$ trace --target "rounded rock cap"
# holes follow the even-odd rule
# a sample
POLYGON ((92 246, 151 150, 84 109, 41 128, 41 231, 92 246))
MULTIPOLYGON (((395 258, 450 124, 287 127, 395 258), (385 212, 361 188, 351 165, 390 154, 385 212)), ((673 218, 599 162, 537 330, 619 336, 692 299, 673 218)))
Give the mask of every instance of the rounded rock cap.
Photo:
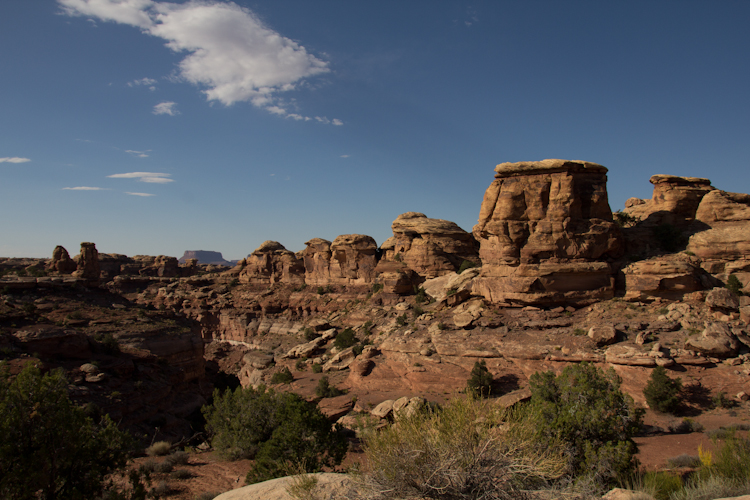
POLYGON ((605 173, 608 171, 606 167, 596 163, 577 160, 547 159, 539 161, 505 162, 500 164, 495 167, 496 177, 504 177, 520 175, 525 175, 541 173, 567 171, 578 171, 583 170, 594 173, 605 173))

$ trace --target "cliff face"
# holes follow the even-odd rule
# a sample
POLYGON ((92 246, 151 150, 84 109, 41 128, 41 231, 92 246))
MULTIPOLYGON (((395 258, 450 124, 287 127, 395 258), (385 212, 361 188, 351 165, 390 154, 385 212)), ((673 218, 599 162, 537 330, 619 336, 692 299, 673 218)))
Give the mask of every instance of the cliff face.
POLYGON ((200 250, 188 251, 190 250, 184 252, 183 256, 179 258, 179 263, 182 264, 186 263, 190 259, 196 259, 198 264, 226 265, 227 266, 232 265, 232 263, 224 259, 221 252, 200 250))
POLYGON ((606 190, 606 168, 595 163, 561 160, 545 160, 537 162, 503 163, 497 166, 495 180, 486 191, 477 224, 472 231, 480 245, 479 256, 483 264, 480 276, 475 282, 475 290, 489 301, 527 304, 585 303, 610 298, 614 295, 613 270, 609 262, 622 254, 622 236, 613 221, 606 190))

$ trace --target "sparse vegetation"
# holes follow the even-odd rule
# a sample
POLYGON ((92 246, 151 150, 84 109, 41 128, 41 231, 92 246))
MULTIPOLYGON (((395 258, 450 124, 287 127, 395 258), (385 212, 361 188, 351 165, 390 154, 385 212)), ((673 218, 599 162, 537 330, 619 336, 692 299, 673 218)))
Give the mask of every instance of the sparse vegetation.
POLYGON ((331 467, 339 464, 347 451, 347 442, 342 432, 337 428, 332 428, 330 422, 318 409, 314 403, 309 403, 294 393, 278 393, 261 386, 257 389, 247 388, 214 392, 214 403, 203 408, 213 447, 229 458, 254 458, 255 462, 246 479, 250 483, 266 480, 285 475, 285 467, 290 463, 300 463, 306 472, 318 471, 323 467, 331 467))
POLYGON ((462 274, 465 270, 477 267, 477 263, 467 260, 463 260, 457 272, 458 274, 462 274))
POLYGON ((613 219, 616 225, 621 228, 631 227, 637 224, 641 219, 619 210, 613 213, 613 219))
POLYGON ((397 324, 399 326, 404 326, 408 323, 408 319, 406 313, 404 313, 396 318, 397 324))
POLYGON ((650 408, 659 412, 666 413, 673 413, 679 408, 681 401, 679 396, 682 386, 681 378, 673 379, 668 376, 666 369, 662 366, 657 366, 652 372, 643 393, 650 408))
POLYGON ((316 389, 316 396, 320 398, 329 398, 338 396, 344 394, 344 391, 343 391, 332 385, 331 385, 327 376, 323 376, 318 382, 316 389))
POLYGON ((294 381, 294 377, 288 367, 284 367, 281 371, 274 373, 271 379, 271 384, 288 384, 294 381))
POLYGON ((483 360, 475 362, 467 382, 467 392, 469 392, 476 396, 483 397, 488 397, 492 387, 493 377, 486 366, 486 362, 483 360))
POLYGON ((37 367, 29 364, 13 379, 0 367, 0 460, 0 497, 11 499, 34 499, 51 500, 61 498, 92 498, 104 491, 106 475, 125 465, 132 442, 127 434, 117 429, 116 425, 106 416, 97 424, 69 399, 67 391, 68 383, 61 370, 55 370, 43 375, 37 367))
POLYGON ((735 274, 730 274, 728 278, 727 277, 726 288, 728 289, 736 295, 742 295, 741 289, 744 288, 742 284, 735 274))
POLYGON ((350 328, 346 328, 337 335, 334 342, 334 346, 339 350, 343 350, 353 346, 358 342, 354 330, 350 328))
POLYGON ((632 438, 640 428, 644 411, 636 407, 630 397, 620 391, 620 380, 612 369, 605 372, 590 363, 585 362, 580 364, 567 366, 558 377, 552 371, 536 373, 529 379, 532 396, 529 411, 537 422, 538 438, 543 441, 560 439, 566 445, 570 471, 575 475, 589 475, 595 483, 605 485, 624 478, 635 470, 636 462, 634 458, 637 448, 632 438))
POLYGON ((715 408, 729 408, 734 407, 736 403, 732 399, 728 398, 724 392, 720 391, 712 397, 712 406, 715 408))
POLYGON ((313 373, 321 373, 322 371, 322 365, 319 363, 313 363, 312 368, 313 373))
POLYGON ((166 441, 158 441, 148 447, 145 451, 146 455, 151 456, 163 456, 169 454, 171 448, 171 444, 166 441))
POLYGON ((540 446, 535 439, 535 429, 532 421, 516 418, 513 414, 494 407, 485 401, 468 398, 451 400, 444 408, 427 410, 402 419, 379 432, 369 432, 365 439, 365 451, 368 467, 363 476, 375 498, 508 499, 523 498, 525 489, 561 477, 565 470, 566 461, 562 444, 554 438, 540 446))

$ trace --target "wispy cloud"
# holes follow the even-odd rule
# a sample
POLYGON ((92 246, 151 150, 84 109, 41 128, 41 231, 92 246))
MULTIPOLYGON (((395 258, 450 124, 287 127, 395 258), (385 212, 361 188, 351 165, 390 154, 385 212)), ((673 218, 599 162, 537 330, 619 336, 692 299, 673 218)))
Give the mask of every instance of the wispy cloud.
POLYGON ((155 90, 155 85, 158 83, 157 80, 145 77, 144 78, 132 81, 127 83, 128 87, 139 86, 149 86, 149 90, 155 90))
POLYGON ((348 158, 351 156, 347 154, 343 154, 345 155, 340 155, 341 158, 348 158))
POLYGON ((183 80, 202 88, 208 100, 216 100, 228 106, 241 101, 249 102, 272 113, 297 120, 308 118, 288 110, 289 106, 278 94, 298 88, 313 76, 331 72, 328 63, 309 53, 305 47, 268 27, 250 10, 231 2, 192 0, 182 3, 147 0, 58 0, 65 14, 72 16, 83 16, 130 25, 141 29, 144 33, 165 39, 168 48, 175 52, 187 54, 179 64, 179 75, 183 80))
POLYGON ((125 194, 134 196, 147 197, 155 196, 156 195, 148 193, 132 192, 125 192, 125 194))
POLYGON ((167 183, 175 181, 169 178, 171 174, 164 173, 144 172, 131 172, 129 173, 115 174, 107 176, 109 178, 132 179, 136 179, 141 182, 152 183, 167 183))
POLYGON ((172 116, 178 115, 180 113, 176 108, 176 102, 162 102, 154 106, 153 113, 157 115, 166 114, 172 116))
POLYGON ((62 188, 63 190, 84 191, 95 191, 108 190, 107 188, 95 187, 83 186, 80 186, 76 187, 68 187, 62 188))
POLYGON ((11 163, 21 163, 30 162, 31 160, 27 158, 17 157, 3 157, 5 158, 0 158, 0 163, 6 162, 11 163))
POLYGON ((134 156, 141 158, 145 158, 150 156, 149 155, 145 153, 152 151, 151 150, 141 151, 129 150, 125 150, 125 152, 129 153, 134 156))
POLYGON ((338 126, 344 125, 342 124, 344 123, 340 120, 335 118, 331 120, 324 116, 323 117, 317 116, 315 116, 315 120, 316 120, 321 123, 328 124, 332 124, 338 126))

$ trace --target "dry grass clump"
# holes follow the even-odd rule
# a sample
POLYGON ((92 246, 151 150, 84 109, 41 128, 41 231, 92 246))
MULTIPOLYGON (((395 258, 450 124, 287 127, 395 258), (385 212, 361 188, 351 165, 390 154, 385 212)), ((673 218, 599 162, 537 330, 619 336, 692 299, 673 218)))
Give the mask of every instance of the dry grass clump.
POLYGON ((163 456, 168 454, 171 448, 171 444, 166 441, 159 441, 154 443, 145 450, 147 456, 163 456))
POLYGON ((425 411, 400 420, 391 426, 378 432, 373 432, 365 438, 366 468, 362 476, 365 487, 377 498, 382 498, 491 499, 519 499, 525 497, 527 488, 561 477, 565 471, 567 462, 562 445, 554 440, 542 443, 534 439, 536 431, 530 420, 520 418, 507 410, 494 407, 487 401, 465 398, 453 400, 441 409, 425 411))

